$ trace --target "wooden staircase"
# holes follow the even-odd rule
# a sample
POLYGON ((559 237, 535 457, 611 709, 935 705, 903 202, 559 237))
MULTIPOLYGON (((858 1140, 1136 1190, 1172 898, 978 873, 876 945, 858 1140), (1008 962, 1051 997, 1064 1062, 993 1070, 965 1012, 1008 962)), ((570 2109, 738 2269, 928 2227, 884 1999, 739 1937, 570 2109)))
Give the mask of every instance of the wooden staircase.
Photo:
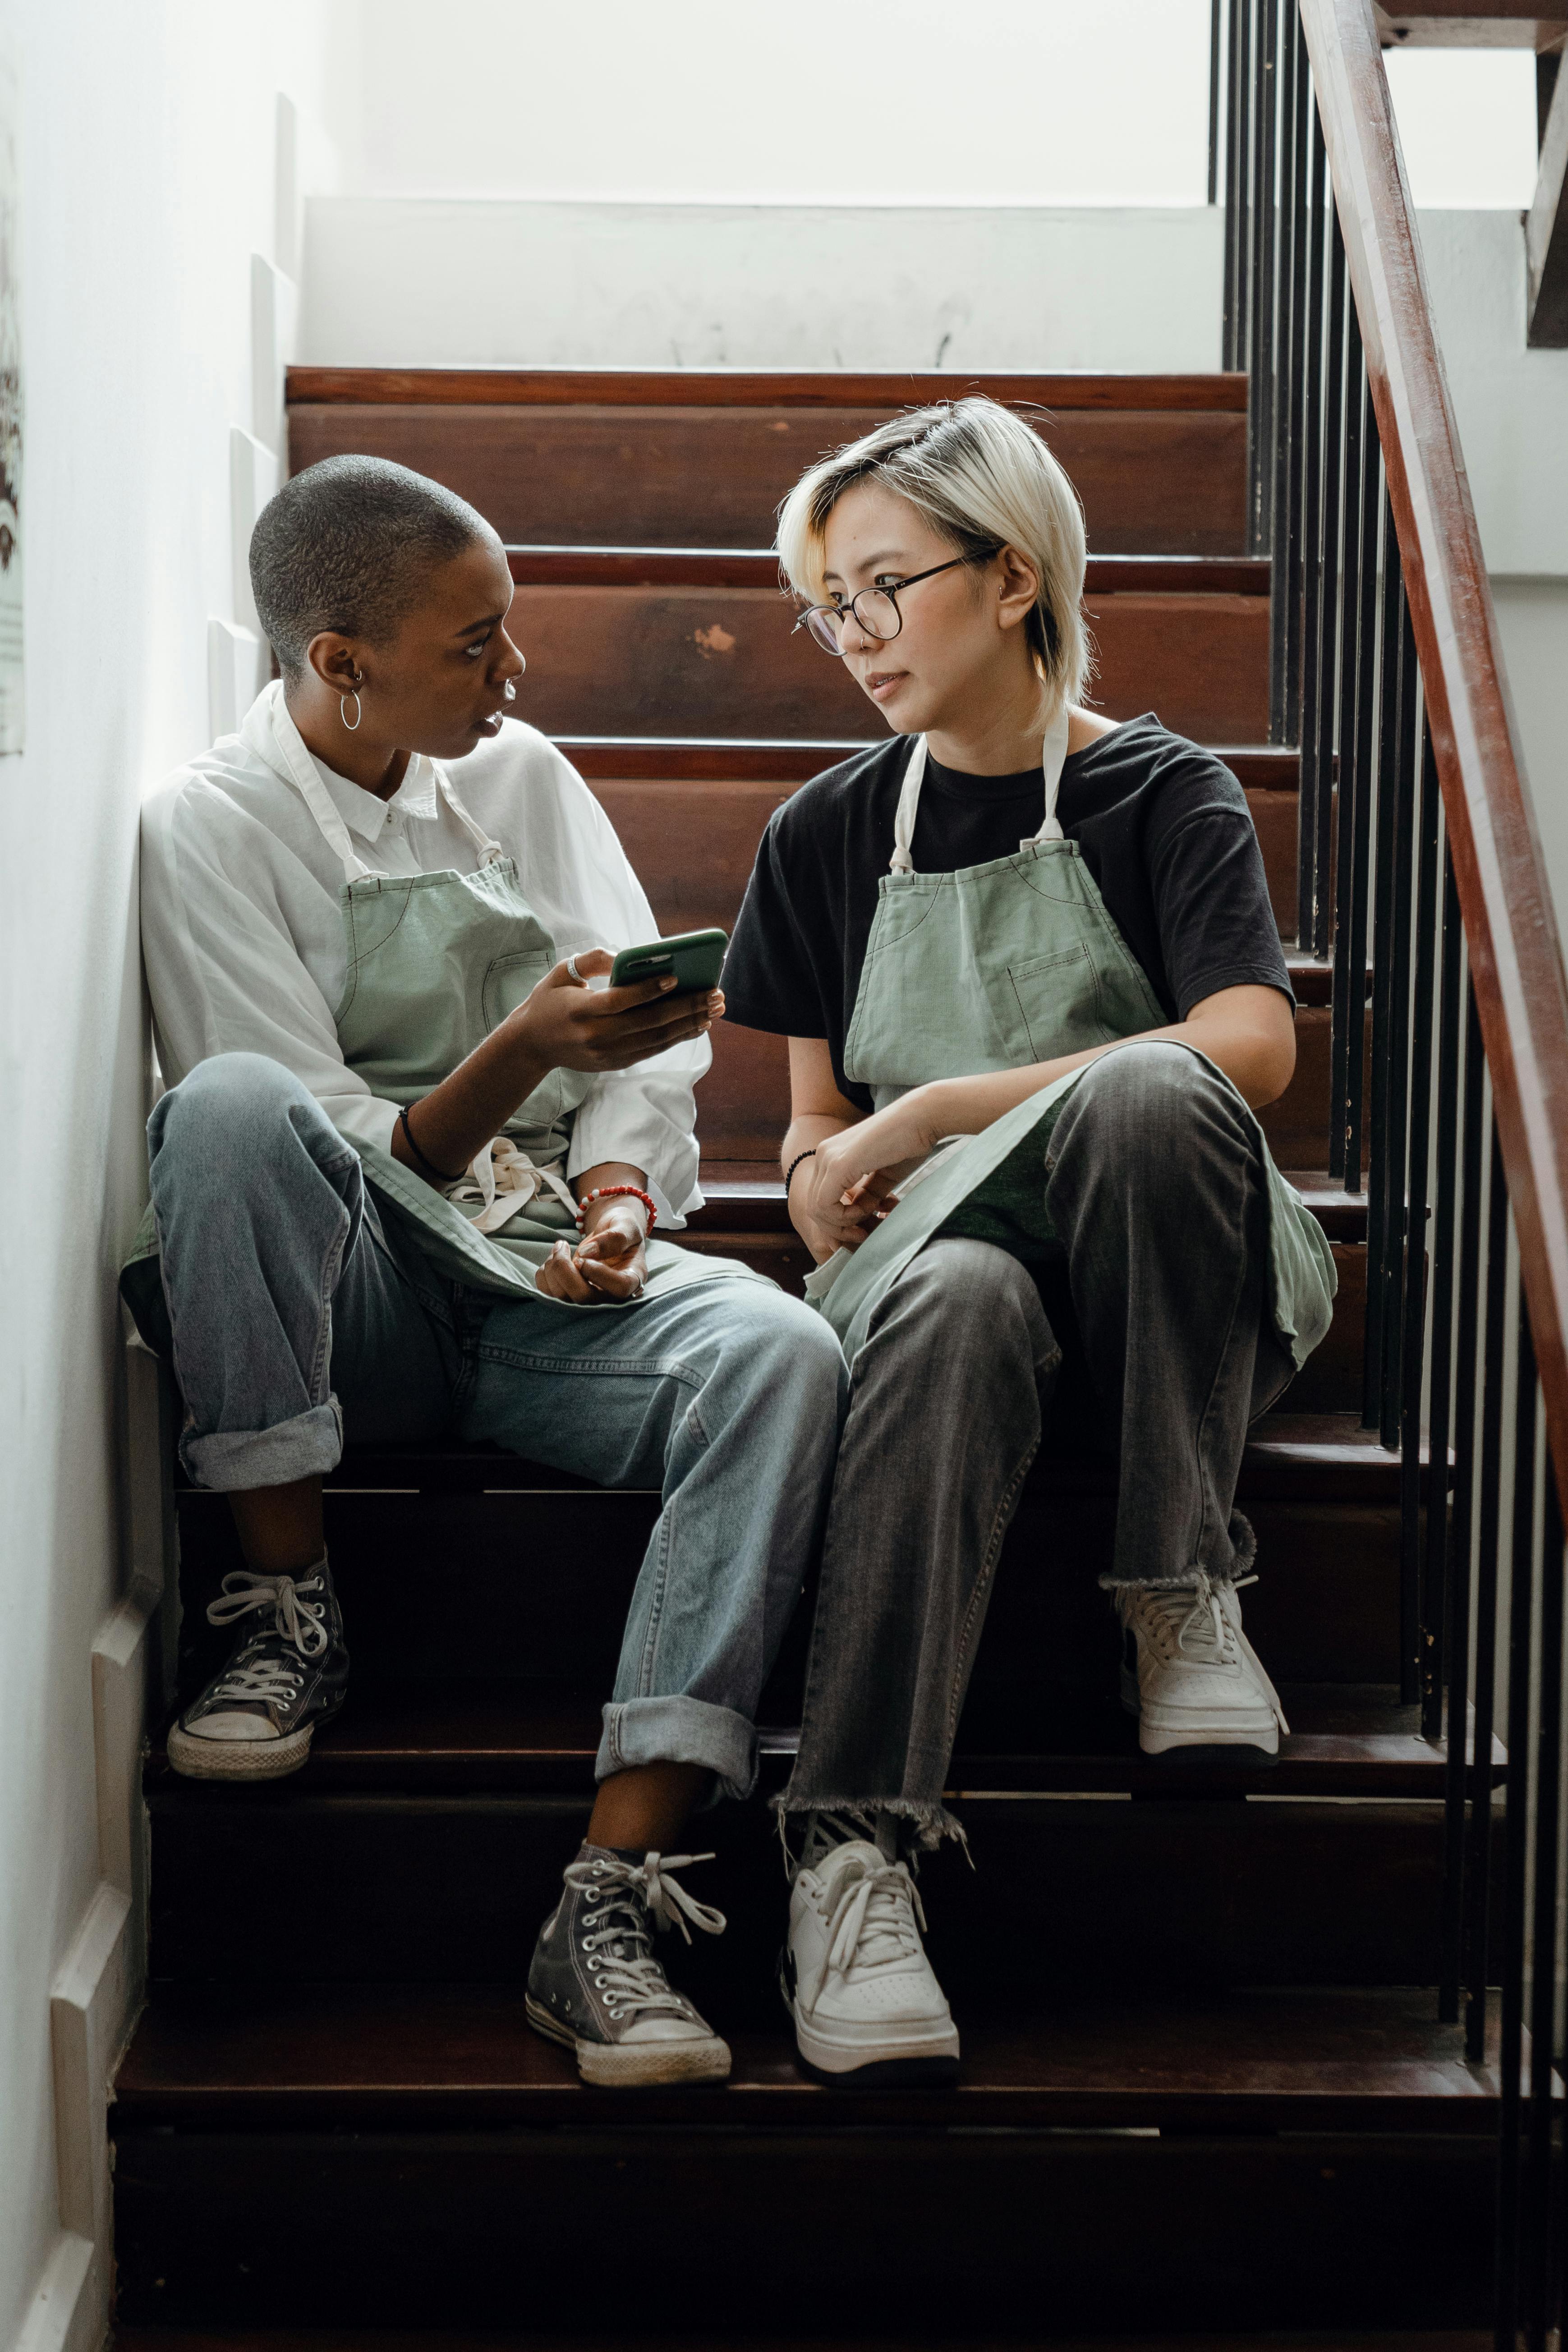
MULTIPOLYGON (((785 1902, 778 1844, 762 1802, 706 1816, 692 1832, 730 1933, 679 1959, 679 1976, 735 2046, 734 2079, 720 2092, 595 2093, 521 2022, 531 1944, 588 1808, 598 1714, 656 1496, 600 1490, 495 1451, 350 1449, 328 1486, 328 1534, 355 1664, 352 1701, 295 1780, 253 1791, 188 1783, 151 1757, 153 1990, 112 2107, 121 2316, 135 2329, 526 2328, 619 2342, 659 2336, 660 2281, 677 2277, 684 2340, 1292 2328, 1475 2327, 1487 2317, 1497 2079, 1436 2016, 1443 1756, 1399 1704, 1398 1461, 1361 1427, 1366 1202, 1327 1180, 1329 970, 1297 957, 1299 1071, 1263 1122, 1333 1243, 1342 1281, 1332 1333, 1248 1446, 1239 1500, 1258 1528, 1260 1575, 1247 1617, 1294 1727, 1271 1773, 1170 1777, 1145 1764, 1116 1701, 1114 1626, 1093 1579, 1109 1554, 1114 1489, 1100 1465, 1047 1455, 1034 1473, 1008 1543, 952 1769, 975 1868, 945 1852, 924 1873, 932 1952, 965 2037, 957 2092, 827 2092, 801 2078, 772 1975, 785 1902)), ((559 739, 609 812, 667 930, 732 920, 771 809, 879 725, 841 670, 791 630, 768 546, 775 502, 808 458, 909 402, 966 389, 951 378, 378 373, 308 368, 291 377, 292 464, 361 449, 414 464, 469 496, 510 543, 526 717, 559 739)), ((1268 747, 1268 568, 1244 557, 1245 379, 988 379, 979 388, 1032 405, 1086 499, 1100 704, 1116 718, 1146 710, 1217 747, 1248 792, 1283 931, 1294 929, 1296 755, 1268 747)), ((727 1029, 698 1101, 708 1200, 689 1237, 798 1285, 806 1259, 784 1216, 775 1154, 787 1111, 782 1041, 727 1029)), ((237 1553, 221 1496, 180 1492, 183 1695, 216 1661, 202 1607, 237 1553)), ((783 1781, 797 1718, 807 1612, 800 1612, 763 1706, 764 1795, 783 1781)))

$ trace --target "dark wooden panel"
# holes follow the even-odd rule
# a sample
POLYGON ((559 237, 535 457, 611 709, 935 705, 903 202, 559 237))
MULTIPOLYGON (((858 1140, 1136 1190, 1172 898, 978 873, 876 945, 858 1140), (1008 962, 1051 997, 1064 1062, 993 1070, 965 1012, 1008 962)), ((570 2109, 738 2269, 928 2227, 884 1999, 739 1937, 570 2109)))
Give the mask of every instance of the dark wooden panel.
MULTIPOLYGON (((1175 1782, 1170 1794, 1146 1800, 966 1796, 962 1811, 975 1869, 948 1848, 921 1870, 931 1959, 952 2000, 989 2011, 1046 1986, 1092 1982, 1185 1984, 1434 1984, 1443 1823, 1438 1801, 1266 1803, 1184 1795, 1175 1782), (997 1886, 1005 1885, 1009 1935, 994 1934, 997 1886)), ((156 1979, 234 1981, 482 1981, 520 1985, 590 1808, 589 1788, 580 1797, 307 1793, 284 1781, 267 1790, 192 1783, 152 1791, 152 1969, 156 1979), (287 1886, 288 1901, 255 1902, 257 1885, 287 1886)), ((722 2026, 769 2019, 776 2000, 775 1958, 787 1902, 773 1816, 761 1804, 720 1807, 701 1821, 701 1848, 718 1858, 693 1869, 687 1884, 731 1921, 723 1939, 680 1951, 675 1976, 722 2026)))
MULTIPOLYGON (((824 653, 795 623, 794 607, 773 590, 581 588, 517 590, 508 626, 530 661, 517 714, 552 736, 587 733, 826 736, 865 734, 875 711, 847 665, 824 653)), ((1152 709, 1169 728, 1200 740, 1242 740, 1267 730, 1268 604, 1258 597, 1129 595, 1093 600, 1087 610, 1100 660, 1094 698, 1109 717, 1127 719, 1152 709)))
POLYGON ((814 2130, 718 2132, 703 2127, 711 2095, 693 2091, 685 2128, 586 2126, 576 2131, 216 2134, 124 2129, 116 2139, 116 2252, 121 2321, 195 2326, 372 2328, 495 2328, 515 2344, 522 2310, 531 2342, 551 2328, 623 2352, 630 2314, 659 2323, 661 2297, 679 2294, 680 2315, 666 2351, 705 2342, 734 2352, 754 2318, 771 2334, 898 2347, 996 2336, 1037 2343, 1043 2314, 1054 2342, 1068 2330, 1182 2332, 1211 2347, 1218 2328, 1480 2327, 1488 2317, 1493 2156, 1479 2136, 1274 2136, 834 2132, 828 2108, 814 2130), (700 2280, 667 2292, 673 2213, 700 2228, 700 2280), (868 2265, 868 2247, 896 2246, 898 2257, 868 2265))
POLYGON ((1245 374, 1110 374, 1079 372, 1037 374, 700 370, 650 371, 500 368, 364 368, 294 365, 286 372, 288 403, 510 404, 669 405, 888 409, 954 399, 978 391, 998 400, 1066 410, 1215 411, 1246 415, 1248 382, 1245 374))
MULTIPOLYGON (((1131 2000, 1083 1990, 1058 2000, 1049 2019, 964 2021, 963 2069, 952 2089, 826 2089, 801 2074, 787 2020, 736 2035, 731 2081, 700 2099, 722 2126, 821 2125, 824 2108, 849 2126, 1412 2131, 1497 2130, 1496 2066, 1466 2063, 1461 2027, 1437 2024, 1429 1995, 1408 1990, 1236 1992, 1226 1996, 1131 2000)), ((158 1988, 116 2078, 116 2126, 376 2128, 511 2125, 666 2125, 690 2121, 690 2091, 595 2091, 579 2082, 573 2055, 529 2030, 514 1992, 481 1986, 447 1990, 394 1985, 234 1991, 223 1987, 158 1988)))
MULTIPOLYGON (((554 739, 585 779, 650 782, 728 782, 794 783, 807 781, 853 753, 886 738, 867 730, 857 737, 828 740, 608 736, 561 734, 554 739)), ((1284 747, 1221 748, 1215 751, 1248 791, 1298 793, 1300 754, 1284 747)))
MULTIPOLYGON (((865 433, 893 411, 848 406, 696 404, 688 388, 679 406, 495 404, 295 404, 289 411, 290 467, 296 472, 327 456, 353 451, 392 458, 440 480, 472 502, 508 542, 755 550, 773 543, 777 506, 808 464, 865 433)), ((1034 421, 1069 473, 1085 505, 1090 546, 1097 554, 1239 555, 1245 549, 1245 414, 1239 410, 1101 411, 1058 406, 1052 416, 1034 421)))

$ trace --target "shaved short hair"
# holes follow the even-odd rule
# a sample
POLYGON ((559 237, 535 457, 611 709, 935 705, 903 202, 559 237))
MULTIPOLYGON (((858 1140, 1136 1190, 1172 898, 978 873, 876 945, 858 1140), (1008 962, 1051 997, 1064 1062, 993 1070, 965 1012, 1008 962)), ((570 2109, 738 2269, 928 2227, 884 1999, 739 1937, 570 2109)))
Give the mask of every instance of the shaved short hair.
POLYGON ((302 676, 310 642, 324 631, 385 643, 420 600, 421 587, 432 570, 495 533, 476 509, 444 486, 391 460, 346 454, 321 460, 288 481, 264 508, 249 542, 249 572, 258 614, 287 680, 302 676))

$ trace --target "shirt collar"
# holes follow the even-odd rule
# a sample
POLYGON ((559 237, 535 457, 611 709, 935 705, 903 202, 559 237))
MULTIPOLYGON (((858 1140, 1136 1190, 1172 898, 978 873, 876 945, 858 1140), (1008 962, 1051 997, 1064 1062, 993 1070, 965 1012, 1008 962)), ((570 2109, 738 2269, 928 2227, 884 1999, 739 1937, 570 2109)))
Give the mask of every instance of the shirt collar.
POLYGON ((313 762, 329 793, 351 831, 371 845, 378 840, 395 810, 405 820, 432 821, 437 814, 435 772, 431 762, 421 754, 414 754, 401 785, 386 801, 337 773, 318 759, 313 762))

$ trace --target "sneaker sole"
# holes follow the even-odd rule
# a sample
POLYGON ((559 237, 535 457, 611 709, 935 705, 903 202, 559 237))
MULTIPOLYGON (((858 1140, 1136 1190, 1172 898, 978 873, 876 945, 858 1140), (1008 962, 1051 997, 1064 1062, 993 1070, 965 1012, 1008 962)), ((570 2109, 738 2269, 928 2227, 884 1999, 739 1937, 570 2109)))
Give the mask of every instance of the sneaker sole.
POLYGON ((960 2064, 959 2029, 950 2024, 946 2033, 891 2045, 879 2053, 868 2053, 864 2043, 837 2044, 802 2022, 796 2004, 780 1975, 780 1993, 795 2028, 799 2063, 809 2077, 829 2087, 852 2087, 870 2081, 884 2086, 956 2084, 960 2064))
POLYGON ((260 1780, 284 1777, 299 1769, 307 1761, 315 1726, 311 1725, 277 1740, 223 1741, 203 1738, 174 1725, 167 1734, 166 1751, 171 1768, 183 1776, 206 1780, 260 1780))
POLYGON ((553 2017, 530 1996, 524 1996, 527 2023, 542 2037, 574 2052, 581 2079, 595 2087, 625 2087, 691 2084, 727 2081, 731 2066, 731 2054, 727 2044, 716 2035, 700 2041, 636 2045, 598 2043, 581 2038, 553 2017))
POLYGON ((1142 1706, 1136 1681, 1123 1674, 1121 1683, 1121 1706, 1139 1721, 1141 1752, 1152 1758, 1188 1758, 1194 1760, 1232 1759, 1262 1765, 1278 1764, 1279 1728, 1272 1714, 1238 1724, 1233 1714, 1217 1715, 1205 1721, 1186 1720, 1173 1726, 1152 1721, 1142 1706))

